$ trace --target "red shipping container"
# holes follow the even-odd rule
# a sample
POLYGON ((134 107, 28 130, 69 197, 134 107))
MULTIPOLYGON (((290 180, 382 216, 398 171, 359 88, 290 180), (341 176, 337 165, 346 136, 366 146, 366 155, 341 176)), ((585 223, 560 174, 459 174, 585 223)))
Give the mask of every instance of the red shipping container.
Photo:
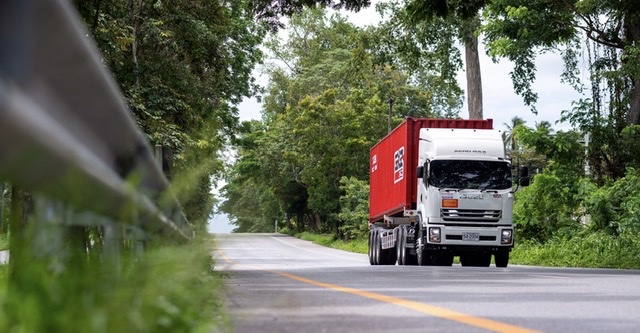
POLYGON ((493 119, 481 120, 446 119, 408 118, 370 149, 370 184, 369 207, 369 223, 383 221, 384 216, 402 216, 405 209, 410 210, 416 208, 417 183, 416 172, 418 161, 418 151, 419 133, 421 128, 458 128, 481 129, 493 129, 493 119))

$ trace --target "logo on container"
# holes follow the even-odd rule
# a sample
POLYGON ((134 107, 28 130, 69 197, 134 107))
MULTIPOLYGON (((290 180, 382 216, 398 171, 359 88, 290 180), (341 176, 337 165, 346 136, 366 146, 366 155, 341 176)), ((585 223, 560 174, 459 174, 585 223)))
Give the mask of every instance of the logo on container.
POLYGON ((377 169, 378 168, 377 163, 377 155, 373 155, 372 160, 371 166, 372 165, 371 169, 371 173, 375 172, 377 169))
POLYGON ((394 153, 394 183, 396 183, 400 181, 404 178, 404 146, 403 146, 394 153))

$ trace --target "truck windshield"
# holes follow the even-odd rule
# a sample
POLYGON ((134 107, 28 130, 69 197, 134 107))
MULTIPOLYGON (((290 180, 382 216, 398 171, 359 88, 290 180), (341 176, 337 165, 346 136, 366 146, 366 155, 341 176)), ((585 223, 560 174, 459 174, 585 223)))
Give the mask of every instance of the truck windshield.
POLYGON ((430 165, 430 174, 428 180, 429 185, 441 188, 474 189, 488 190, 493 189, 507 189, 512 187, 512 180, 511 171, 508 163, 495 161, 448 160, 433 160, 430 165))

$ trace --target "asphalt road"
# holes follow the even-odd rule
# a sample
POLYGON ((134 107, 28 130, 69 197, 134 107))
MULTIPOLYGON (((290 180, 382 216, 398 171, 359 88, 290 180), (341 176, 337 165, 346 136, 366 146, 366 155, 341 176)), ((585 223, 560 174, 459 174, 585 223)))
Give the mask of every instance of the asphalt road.
POLYGON ((562 269, 511 265, 507 268, 446 267, 392 266, 370 266, 367 256, 327 248, 294 238, 277 234, 216 234, 215 239, 216 269, 222 271, 226 281, 225 300, 237 333, 252 332, 512 332, 640 332, 640 271, 593 269, 562 269))

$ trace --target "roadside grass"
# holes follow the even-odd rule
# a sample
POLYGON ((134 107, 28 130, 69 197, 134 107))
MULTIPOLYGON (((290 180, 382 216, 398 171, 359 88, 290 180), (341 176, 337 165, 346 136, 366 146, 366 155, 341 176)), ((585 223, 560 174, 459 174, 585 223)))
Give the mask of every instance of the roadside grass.
POLYGON ((569 238, 555 238, 543 244, 530 241, 518 242, 511 254, 510 263, 517 264, 556 267, 612 268, 625 269, 640 269, 640 239, 633 235, 625 235, 613 236, 603 232, 589 233, 585 232, 569 238))
POLYGON ((301 233, 286 233, 296 237, 305 240, 314 242, 314 243, 328 247, 339 249, 356 253, 361 253, 365 254, 368 253, 368 239, 357 239, 348 241, 337 239, 334 235, 330 234, 316 234, 308 232, 303 232, 301 233))
POLYGON ((81 262, 69 263, 64 267, 36 261, 21 263, 19 278, 8 283, 8 265, 0 265, 0 332, 228 332, 232 331, 219 292, 222 287, 222 280, 219 274, 213 270, 211 240, 197 240, 190 244, 178 246, 165 246, 147 249, 142 257, 133 259, 131 254, 123 255, 121 262, 123 269, 119 270, 116 264, 105 262, 98 258, 84 258, 81 262))
MULTIPOLYGON (((586 231, 582 234, 578 234, 570 238, 555 238, 543 244, 531 241, 523 241, 517 242, 510 256, 510 264, 556 267, 610 268, 625 269, 640 269, 640 237, 629 235, 612 236, 602 232, 595 233, 586 231)), ((284 230, 284 233, 325 246, 363 254, 368 253, 368 239, 359 239, 350 241, 338 240, 335 236, 330 234, 296 233, 284 230)), ((459 258, 455 257, 454 263, 459 263, 459 258)))

